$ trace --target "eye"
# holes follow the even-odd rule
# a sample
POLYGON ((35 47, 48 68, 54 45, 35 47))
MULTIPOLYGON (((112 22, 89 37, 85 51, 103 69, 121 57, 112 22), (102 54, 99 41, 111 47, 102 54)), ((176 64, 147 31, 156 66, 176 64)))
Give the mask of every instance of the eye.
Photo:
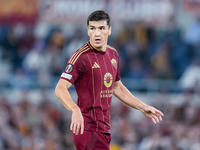
POLYGON ((94 30, 94 27, 90 27, 90 30, 94 30))
POLYGON ((100 27, 100 30, 105 30, 105 27, 100 27))

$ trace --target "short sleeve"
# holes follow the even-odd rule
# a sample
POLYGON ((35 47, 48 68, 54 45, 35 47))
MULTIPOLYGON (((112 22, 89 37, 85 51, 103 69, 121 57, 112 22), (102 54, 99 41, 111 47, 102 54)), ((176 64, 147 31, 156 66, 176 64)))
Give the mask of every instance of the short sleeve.
POLYGON ((67 80, 73 84, 74 84, 74 83, 82 73, 83 69, 83 64, 82 57, 79 57, 76 61, 75 63, 71 63, 70 58, 69 61, 68 60, 67 64, 63 72, 64 73, 62 73, 60 78, 67 80))

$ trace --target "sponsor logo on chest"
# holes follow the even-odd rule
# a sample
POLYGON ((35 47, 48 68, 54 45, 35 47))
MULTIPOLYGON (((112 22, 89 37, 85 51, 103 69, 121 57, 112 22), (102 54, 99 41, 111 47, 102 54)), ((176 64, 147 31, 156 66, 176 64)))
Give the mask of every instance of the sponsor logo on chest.
POLYGON ((111 75, 108 71, 104 76, 104 84, 107 88, 111 86, 113 81, 112 73, 111 75))

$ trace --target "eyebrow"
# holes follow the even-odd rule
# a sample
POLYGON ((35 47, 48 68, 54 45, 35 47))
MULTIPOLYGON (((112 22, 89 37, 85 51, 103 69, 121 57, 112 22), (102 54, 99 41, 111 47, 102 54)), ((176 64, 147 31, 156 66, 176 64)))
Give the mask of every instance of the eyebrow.
POLYGON ((91 28, 98 28, 107 27, 105 26, 100 26, 96 27, 92 25, 88 26, 91 28))

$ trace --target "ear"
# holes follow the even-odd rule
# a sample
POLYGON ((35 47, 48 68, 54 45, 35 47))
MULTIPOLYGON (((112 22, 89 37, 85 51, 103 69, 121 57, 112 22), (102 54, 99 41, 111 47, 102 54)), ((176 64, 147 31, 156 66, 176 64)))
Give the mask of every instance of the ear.
POLYGON ((87 28, 87 33, 89 37, 89 25, 87 28))
POLYGON ((112 27, 110 25, 109 29, 108 33, 109 31, 109 35, 111 35, 111 33, 112 27))

